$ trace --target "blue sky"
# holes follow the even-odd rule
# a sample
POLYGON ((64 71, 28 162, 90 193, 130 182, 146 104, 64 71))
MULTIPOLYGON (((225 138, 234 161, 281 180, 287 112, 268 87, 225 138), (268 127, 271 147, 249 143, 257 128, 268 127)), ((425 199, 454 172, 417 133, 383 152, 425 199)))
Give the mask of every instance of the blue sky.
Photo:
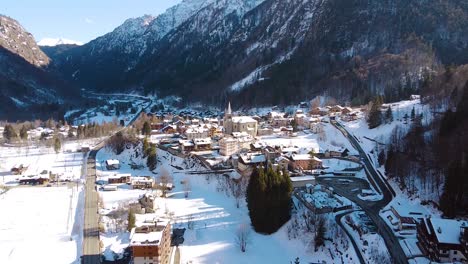
POLYGON ((37 41, 39 41, 44 38, 64 38, 82 42, 87 42, 95 38, 111 31, 129 18, 141 16, 145 14, 156 15, 161 13, 168 8, 180 2, 182 0, 1 0, 0 9, 0 13, 11 17, 19 21, 28 31, 32 33, 37 41))

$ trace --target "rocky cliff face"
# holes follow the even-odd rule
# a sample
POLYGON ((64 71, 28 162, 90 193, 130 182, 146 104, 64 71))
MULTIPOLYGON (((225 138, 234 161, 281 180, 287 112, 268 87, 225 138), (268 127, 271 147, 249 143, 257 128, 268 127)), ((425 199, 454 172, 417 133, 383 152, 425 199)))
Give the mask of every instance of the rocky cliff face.
POLYGON ((15 20, 6 16, 0 15, 0 45, 11 52, 20 56, 30 63, 36 66, 40 67, 48 65, 50 61, 49 57, 45 54, 42 51, 37 44, 33 36, 28 32, 15 20))
POLYGON ((53 112, 59 108, 58 105, 71 101, 71 97, 79 102, 78 90, 69 84, 43 69, 50 61, 48 56, 38 47, 32 35, 28 32, 16 21, 10 18, 4 16, 0 16, 0 119, 16 120, 16 118, 22 118, 45 117, 40 115, 41 110, 53 112))
POLYGON ((307 99, 319 94, 327 94, 343 101, 365 102, 373 94, 382 94, 397 99, 411 92, 417 92, 419 83, 435 69, 448 64, 468 64, 468 2, 460 0, 439 1, 435 0, 416 1, 398 0, 391 1, 333 0, 220 0, 216 1, 186 0, 180 3, 191 11, 178 13, 176 7, 156 18, 140 18, 137 24, 139 29, 127 30, 126 23, 115 31, 86 45, 66 52, 54 59, 56 68, 64 76, 84 86, 100 90, 138 90, 146 93, 155 92, 160 95, 178 95, 189 101, 201 101, 213 104, 222 103, 227 97, 242 105, 262 104, 285 104, 307 99), (121 31, 122 38, 111 37, 121 31))

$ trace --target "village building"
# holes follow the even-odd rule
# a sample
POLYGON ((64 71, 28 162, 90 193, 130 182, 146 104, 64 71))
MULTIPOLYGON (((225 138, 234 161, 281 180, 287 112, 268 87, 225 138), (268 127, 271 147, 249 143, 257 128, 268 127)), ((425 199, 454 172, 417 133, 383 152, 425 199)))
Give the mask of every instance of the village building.
POLYGON ((170 264, 171 240, 171 226, 169 221, 159 221, 154 223, 146 223, 142 226, 133 228, 130 235, 130 244, 132 255, 132 263, 137 264, 170 264))
POLYGON ((212 142, 211 138, 196 138, 198 139, 193 139, 194 146, 194 150, 196 151, 200 151, 211 150, 212 148, 212 142))
POLYGON ((296 122, 297 126, 301 127, 305 127, 307 122, 307 117, 303 112, 302 110, 298 109, 294 115, 294 121, 296 122))
POLYGON ((19 184, 22 185, 40 185, 47 184, 49 181, 50 180, 48 175, 40 175, 38 176, 29 176, 21 177, 19 180, 19 184))
POLYGON ((108 179, 108 183, 111 184, 127 184, 131 183, 131 174, 118 174, 114 176, 110 176, 108 179))
POLYGON ((185 134, 188 140, 190 140, 204 138, 210 137, 210 130, 206 128, 199 126, 197 127, 189 127, 185 132, 185 134))
POLYGON ((138 201, 141 206, 141 207, 145 209, 145 213, 153 213, 158 207, 154 195, 149 193, 145 193, 139 197, 138 201))
POLYGON ((133 189, 149 189, 153 187, 154 181, 151 177, 132 177, 132 179, 131 184, 133 189))
POLYGON ((119 160, 113 159, 109 159, 111 160, 106 160, 106 166, 107 170, 116 170, 120 169, 120 164, 119 160))
POLYGON ((258 122, 251 117, 247 116, 233 116, 230 103, 229 103, 223 120, 223 124, 225 131, 225 133, 230 135, 235 132, 246 133, 253 137, 257 136, 258 122))
POLYGON ((183 139, 179 140, 179 145, 182 152, 183 153, 188 153, 195 150, 195 145, 192 140, 181 140, 183 139))
POLYGON ((241 172, 244 171, 248 170, 261 165, 265 165, 266 160, 265 155, 264 155, 260 153, 246 153, 239 155, 238 166, 238 167, 241 172))
POLYGON ((416 230, 417 223, 423 220, 426 216, 427 212, 425 212, 416 207, 405 204, 404 206, 398 205, 394 205, 390 206, 390 210, 393 216, 388 216, 395 219, 390 219, 392 224, 396 226, 399 231, 408 230, 416 230))
POLYGON ((319 169, 323 167, 322 164, 324 163, 320 159, 314 156, 313 157, 309 154, 293 154, 292 156, 291 154, 291 159, 293 162, 293 168, 296 169, 304 170, 315 169, 319 169))
POLYGON ((460 262, 464 263, 468 259, 464 251, 464 246, 462 245, 463 237, 466 233, 466 229, 464 227, 468 226, 468 222, 450 219, 430 218, 424 218, 417 226, 417 231, 418 245, 422 252, 429 258, 434 261, 441 262, 460 262))
POLYGON ((238 153, 239 149, 239 141, 231 137, 224 137, 219 141, 219 145, 220 149, 219 151, 221 156, 230 156, 238 153))

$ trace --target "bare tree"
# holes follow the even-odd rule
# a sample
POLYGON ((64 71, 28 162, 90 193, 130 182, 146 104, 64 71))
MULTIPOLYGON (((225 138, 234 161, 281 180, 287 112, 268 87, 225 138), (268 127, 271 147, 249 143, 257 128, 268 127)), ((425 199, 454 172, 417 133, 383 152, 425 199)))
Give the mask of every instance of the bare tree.
POLYGON ((173 184, 173 179, 168 170, 164 168, 162 168, 158 177, 158 182, 163 193, 163 197, 166 197, 168 190, 170 185, 173 184))
POLYGON ((250 242, 250 235, 251 231, 250 226, 244 223, 242 225, 241 223, 236 231, 236 242, 237 244, 240 248, 241 252, 246 252, 247 247, 250 242))

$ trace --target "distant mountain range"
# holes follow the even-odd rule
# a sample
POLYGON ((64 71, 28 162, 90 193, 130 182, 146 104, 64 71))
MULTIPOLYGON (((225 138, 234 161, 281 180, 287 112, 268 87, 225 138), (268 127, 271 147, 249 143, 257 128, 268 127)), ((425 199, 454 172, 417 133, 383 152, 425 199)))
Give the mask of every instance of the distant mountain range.
POLYGON ((63 38, 43 38, 45 39, 41 39, 37 44, 40 46, 49 46, 68 45, 75 45, 79 46, 84 44, 83 43, 78 41, 71 40, 63 38))
MULTIPOLYGON (((40 78, 59 80, 57 76, 78 87, 101 92, 136 92, 166 96, 179 96, 187 103, 198 102, 222 107, 228 99, 238 106, 289 104, 310 99, 317 95, 327 95, 346 102, 365 103, 375 94, 384 94, 388 100, 396 100, 418 92, 421 84, 435 72, 449 65, 468 64, 468 2, 461 0, 391 1, 323 0, 184 0, 157 17, 147 15, 127 20, 113 31, 83 45, 60 45, 68 41, 40 42, 51 46, 39 47, 31 36, 14 20, 3 16, 0 31, 0 47, 12 54, 4 55, 2 59, 19 60, 13 54, 21 57, 35 67, 35 76, 48 76, 40 78)), ((8 79, 34 90, 51 93, 44 97, 52 101, 60 101, 62 92, 78 90, 52 86, 45 90, 19 78, 13 79, 10 73, 8 79)), ((9 102, 17 106, 32 103, 27 95, 9 102)), ((10 98, 9 93, 2 92, 4 98, 10 98)))
POLYGON ((343 101, 365 102, 374 94, 390 94, 396 98, 402 93, 398 91, 404 85, 416 90, 423 70, 435 70, 444 65, 468 63, 468 2, 460 0, 394 1, 320 0, 186 0, 157 17, 146 16, 128 20, 114 31, 88 43, 51 56, 53 60, 50 69, 81 86, 105 92, 112 91, 139 91, 143 93, 155 93, 161 96, 177 95, 188 101, 196 101, 221 105, 228 98, 240 105, 267 104, 286 104, 307 99, 319 94, 326 94, 343 101), (412 85, 407 85, 401 80, 410 81, 412 85))

